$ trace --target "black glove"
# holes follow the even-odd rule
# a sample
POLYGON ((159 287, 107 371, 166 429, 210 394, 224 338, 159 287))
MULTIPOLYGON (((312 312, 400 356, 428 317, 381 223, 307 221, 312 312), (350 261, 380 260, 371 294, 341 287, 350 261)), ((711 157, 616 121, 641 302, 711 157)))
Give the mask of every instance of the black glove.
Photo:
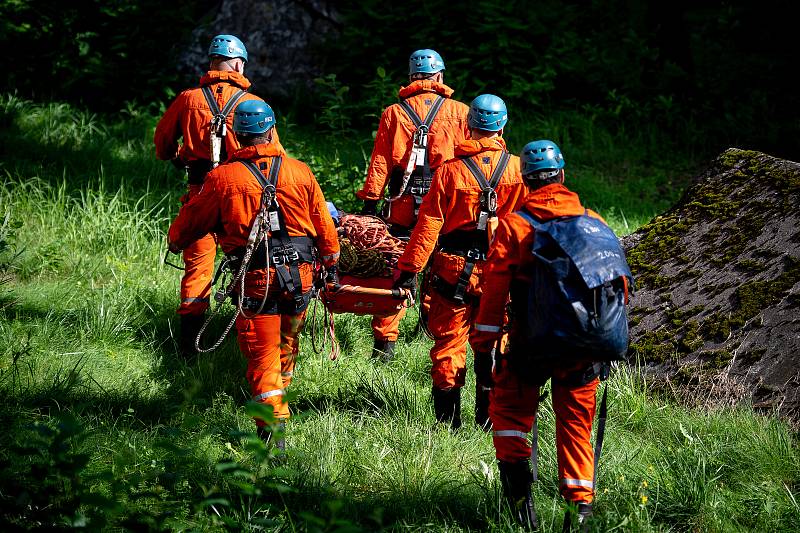
POLYGON ((377 216, 377 206, 378 200, 364 200, 364 204, 360 213, 362 215, 377 216))
POLYGON ((474 352, 474 369, 477 381, 481 385, 485 387, 489 387, 493 386, 493 375, 492 371, 493 363, 493 357, 492 352, 474 352))
POLYGON ((413 298, 416 299, 417 288, 416 277, 416 273, 400 270, 398 278, 394 281, 393 285, 393 289, 406 289, 410 290, 413 298))
POLYGON ((339 285, 338 270, 337 265, 331 265, 333 266, 327 267, 326 271, 325 280, 326 284, 332 284, 335 286, 339 285))

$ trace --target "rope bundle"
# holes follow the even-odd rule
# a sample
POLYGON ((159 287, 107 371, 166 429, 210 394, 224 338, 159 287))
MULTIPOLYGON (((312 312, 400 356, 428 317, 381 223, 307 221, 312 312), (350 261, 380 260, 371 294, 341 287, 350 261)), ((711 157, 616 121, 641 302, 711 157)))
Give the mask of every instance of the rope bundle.
POLYGON ((399 257, 403 252, 405 243, 390 234, 387 226, 380 218, 362 215, 344 215, 340 220, 339 234, 341 251, 339 262, 339 267, 342 272, 359 277, 390 277, 399 257))

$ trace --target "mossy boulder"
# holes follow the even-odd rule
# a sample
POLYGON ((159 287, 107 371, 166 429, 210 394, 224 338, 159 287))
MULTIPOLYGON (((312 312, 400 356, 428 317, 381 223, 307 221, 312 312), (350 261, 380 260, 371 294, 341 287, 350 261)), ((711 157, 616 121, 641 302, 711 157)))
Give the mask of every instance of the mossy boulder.
POLYGON ((771 411, 800 423, 800 211, 800 164, 752 151, 728 149, 697 177, 674 207, 622 240, 638 285, 631 306, 631 357, 640 359, 656 383, 668 384, 684 398, 702 403, 731 405, 745 400, 760 410, 771 411))

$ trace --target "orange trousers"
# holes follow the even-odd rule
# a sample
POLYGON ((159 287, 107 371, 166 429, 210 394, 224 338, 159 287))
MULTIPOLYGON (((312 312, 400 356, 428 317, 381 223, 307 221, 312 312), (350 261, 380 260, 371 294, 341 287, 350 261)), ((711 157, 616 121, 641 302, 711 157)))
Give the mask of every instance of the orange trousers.
POLYGON ((396 315, 384 316, 373 316, 371 324, 374 339, 378 341, 397 341, 399 334, 399 324, 406 313, 406 309, 402 307, 396 315))
MULTIPOLYGON (((209 307, 214 270, 214 266, 217 244, 214 234, 206 234, 183 250, 183 258, 185 269, 181 282, 180 295, 182 300, 176 312, 181 315, 202 315, 209 307)), ((195 184, 190 184, 188 194, 181 198, 184 203, 199 193, 203 185, 195 184)))
MULTIPOLYGON (((299 350, 299 334, 303 327, 306 311, 296 315, 264 314, 258 315, 253 318, 245 318, 240 315, 236 321, 239 346, 247 361, 247 379, 250 385, 253 400, 273 406, 276 418, 285 419, 290 417, 289 407, 284 398, 285 390, 291 383, 296 360, 299 350)), ((256 418, 256 424, 261 427, 266 423, 256 418)))
MULTIPOLYGON (((460 304, 439 294, 436 290, 431 290, 427 296, 429 304, 427 326, 434 340, 434 344, 430 352, 432 363, 431 375, 434 387, 445 390, 455 387, 463 387, 465 383, 467 343, 473 331, 473 326, 479 306, 468 303, 460 304)), ((468 288, 467 294, 471 294, 468 288)))
MULTIPOLYGON (((552 402, 556 420, 556 441, 558 470, 561 494, 566 500, 592 502, 594 493, 594 451, 590 440, 596 405, 596 394, 599 378, 584 385, 569 384, 558 379, 558 371, 552 381, 552 402)), ((529 458, 531 453, 528 436, 532 429, 539 402, 539 386, 522 382, 505 364, 495 375, 495 384, 491 391, 489 412, 493 428, 493 439, 497 460, 515 463, 529 458)))

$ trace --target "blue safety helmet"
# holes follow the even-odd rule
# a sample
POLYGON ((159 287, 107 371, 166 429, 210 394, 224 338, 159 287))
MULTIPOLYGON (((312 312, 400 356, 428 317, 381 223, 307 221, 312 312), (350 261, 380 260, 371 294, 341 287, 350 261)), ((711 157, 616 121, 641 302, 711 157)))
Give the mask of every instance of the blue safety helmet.
POLYGON ((234 35, 220 34, 213 38, 209 47, 208 56, 220 56, 228 58, 242 58, 245 62, 249 59, 245 46, 241 40, 234 35))
POLYGON ((564 158, 559 147, 553 142, 549 140, 540 140, 527 143, 524 147, 520 156, 521 164, 521 174, 525 176, 536 173, 547 172, 553 175, 565 166, 564 158))
POLYGON ((468 124, 469 128, 494 132, 502 130, 508 120, 507 110, 505 102, 500 98, 494 95, 488 94, 478 95, 471 103, 468 118, 468 124))
POLYGON ((267 103, 262 100, 253 99, 244 101, 238 104, 234 112, 233 129, 235 133, 240 134, 253 135, 262 134, 266 132, 275 125, 275 115, 272 109, 267 103))
POLYGON ((435 51, 431 49, 421 49, 412 53, 409 59, 409 76, 420 73, 425 74, 434 74, 446 69, 445 65, 440 55, 435 51))

